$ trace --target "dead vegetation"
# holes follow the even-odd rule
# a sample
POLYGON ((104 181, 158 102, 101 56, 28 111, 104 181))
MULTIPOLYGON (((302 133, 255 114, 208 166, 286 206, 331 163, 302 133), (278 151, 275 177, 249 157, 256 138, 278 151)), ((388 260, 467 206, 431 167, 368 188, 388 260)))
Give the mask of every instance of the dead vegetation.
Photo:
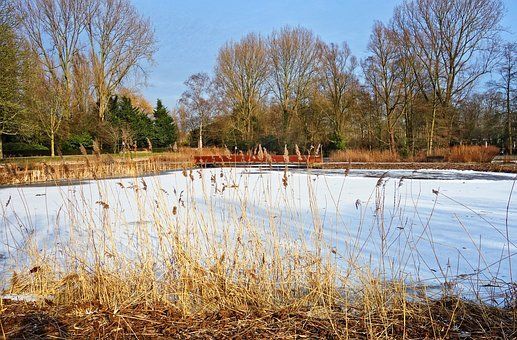
POLYGON ((214 148, 206 148, 201 151, 193 148, 181 148, 176 152, 157 153, 143 152, 128 152, 116 155, 95 153, 87 155, 85 150, 82 156, 48 158, 37 158, 9 159, 0 165, 0 184, 28 184, 46 182, 53 182, 120 177, 127 177, 158 173, 163 171, 175 169, 193 165, 193 156, 198 155, 218 155, 222 149, 214 148))
POLYGON ((471 163, 487 163, 491 162, 494 157, 499 154, 500 149, 495 146, 456 146, 449 149, 444 150, 440 149, 436 152, 439 154, 442 152, 448 162, 471 163))
MULTIPOLYGON (((4 240, 10 247, 14 271, 3 293, 0 316, 1 329, 6 338, 39 338, 58 337, 111 338, 115 337, 228 338, 511 338, 516 336, 516 284, 500 285, 505 294, 503 301, 498 294, 498 307, 489 306, 482 301, 468 302, 456 294, 454 278, 449 277, 438 298, 431 298, 425 287, 400 279, 398 273, 388 275, 363 265, 357 260, 361 249, 353 246, 358 240, 351 239, 350 249, 334 249, 323 240, 323 227, 314 209, 310 236, 301 231, 288 231, 273 213, 272 207, 264 206, 269 222, 267 230, 252 216, 245 213, 249 196, 248 183, 237 183, 231 171, 215 173, 208 180, 216 193, 231 192, 239 207, 230 204, 221 207, 225 212, 223 220, 217 219, 210 189, 200 186, 209 208, 202 212, 194 198, 194 182, 203 180, 203 171, 184 168, 181 176, 187 185, 185 191, 162 186, 151 178, 133 178, 132 184, 117 182, 117 186, 130 197, 134 212, 123 211, 118 203, 107 199, 112 188, 100 181, 93 183, 100 195, 93 200, 79 189, 65 194, 70 205, 62 211, 71 234, 41 248, 34 236, 35 227, 21 221, 4 218, 2 224, 9 235, 22 235, 22 243, 8 237, 4 240), (135 224, 126 223, 131 212, 141 216, 135 224), (345 267, 338 266, 337 257, 345 259, 345 267), (247 188, 237 194, 238 185, 247 188), (14 299, 31 300, 36 302, 11 301, 14 299), (159 189, 148 195, 151 186, 159 189)), ((384 204, 381 178, 373 193, 381 224, 384 204)), ((286 199, 289 203, 289 175, 286 169, 284 186, 286 199)), ((318 205, 309 182, 309 198, 312 206, 318 205)), ((376 225, 371 225, 372 232, 384 232, 376 225)), ((382 252, 378 261, 388 263, 382 252)), ((484 282, 476 281, 472 285, 479 288, 484 282)))
MULTIPOLYGON (((149 152, 128 152, 116 155, 94 152, 90 156, 85 153, 79 156, 19 158, 8 159, 0 165, 0 185, 27 184, 47 182, 55 182, 122 177, 128 177, 158 173, 169 170, 194 166, 194 156, 215 156, 228 154, 229 150, 218 148, 205 148, 201 150, 190 148, 181 148, 176 152, 153 153, 149 152)), ((498 152, 498 148, 493 146, 486 147, 480 146, 458 146, 452 148, 436 149, 436 155, 443 158, 443 162, 435 163, 426 162, 426 157, 423 153, 414 157, 404 158, 387 150, 382 151, 376 150, 352 149, 333 152, 330 156, 330 164, 321 163, 322 167, 328 168, 337 167, 331 162, 362 163, 360 167, 377 169, 386 168, 383 163, 389 164, 388 168, 397 168, 396 163, 401 163, 403 168, 429 168, 509 172, 517 171, 514 165, 504 166, 488 164, 498 152)), ((350 164, 350 168, 358 167, 350 164)))
POLYGON ((433 156, 428 157, 423 151, 415 156, 403 157, 396 153, 385 150, 348 149, 331 153, 330 160, 336 162, 354 162, 377 163, 389 162, 393 163, 398 162, 426 162, 433 158, 433 161, 440 160, 441 162, 456 163, 490 163, 495 156, 500 152, 499 148, 495 146, 489 146, 464 145, 448 148, 443 148, 435 149, 433 156))
POLYGON ((396 153, 391 152, 388 150, 377 150, 355 149, 346 149, 348 150, 334 151, 330 156, 331 161, 342 162, 396 162, 400 161, 401 157, 396 153))
POLYGON ((389 310, 391 324, 387 325, 370 320, 382 320, 382 315, 375 313, 366 314, 365 311, 353 311, 335 310, 325 316, 319 316, 309 310, 298 309, 294 310, 285 309, 256 311, 226 310, 187 316, 165 305, 142 306, 133 306, 127 309, 114 311, 95 304, 63 306, 50 306, 41 304, 4 302, 0 320, 4 337, 41 339, 46 338, 141 338, 162 337, 183 339, 188 338, 227 338, 231 339, 274 338, 280 339, 303 338, 446 338, 473 339, 510 339, 516 336, 515 311, 498 309, 453 299, 444 299, 426 304, 408 303, 405 310, 389 310))

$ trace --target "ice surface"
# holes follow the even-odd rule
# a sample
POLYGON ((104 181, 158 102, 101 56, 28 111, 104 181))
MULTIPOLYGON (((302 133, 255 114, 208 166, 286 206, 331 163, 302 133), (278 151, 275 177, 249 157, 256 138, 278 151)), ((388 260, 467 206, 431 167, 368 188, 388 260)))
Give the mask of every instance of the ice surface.
POLYGON ((114 249, 138 256, 137 232, 153 221, 161 221, 168 228, 173 220, 176 228, 193 228, 208 226, 212 237, 223 242, 224 232, 243 219, 257 226, 266 235, 271 235, 275 229, 283 247, 298 247, 300 242, 310 242, 316 226, 321 225, 326 248, 336 254, 338 264, 344 267, 352 257, 364 265, 414 281, 439 283, 452 278, 474 279, 489 287, 507 284, 514 281, 517 268, 517 207, 515 194, 511 196, 516 175, 470 171, 438 170, 351 170, 348 174, 343 170, 308 170, 292 169, 287 172, 287 187, 283 183, 284 172, 254 167, 194 170, 186 175, 178 170, 155 176, 82 182, 64 186, 35 186, 0 188, 0 204, 3 216, 0 231, 0 269, 3 280, 12 271, 25 264, 28 248, 47 256, 73 240, 91 237, 111 240, 114 249), (100 228, 107 219, 112 227, 110 236, 100 228))

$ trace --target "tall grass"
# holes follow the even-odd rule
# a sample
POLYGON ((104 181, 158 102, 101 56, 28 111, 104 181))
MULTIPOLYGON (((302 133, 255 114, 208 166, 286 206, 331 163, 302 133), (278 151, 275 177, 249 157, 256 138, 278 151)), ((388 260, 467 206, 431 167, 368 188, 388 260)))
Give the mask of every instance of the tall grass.
MULTIPOLYGON (((109 310, 112 317, 136 306, 143 306, 147 309, 163 306, 182 317, 213 315, 223 318, 227 315, 251 315, 255 326, 275 315, 302 316, 307 322, 325 324, 330 336, 382 338, 423 336, 434 337, 456 336, 474 323, 462 321, 461 309, 468 309, 470 305, 458 298, 455 285, 466 278, 447 277, 446 285, 440 287, 442 299, 431 300, 427 286, 407 278, 404 266, 396 265, 388 255, 396 243, 405 258, 419 255, 419 249, 394 236, 397 230, 392 218, 405 214, 400 193, 386 198, 384 180, 380 177, 367 202, 358 202, 356 208, 366 215, 373 208, 376 216, 372 225, 359 223, 357 235, 347 230, 346 249, 336 249, 324 235, 324 226, 312 176, 308 176, 302 191, 307 193, 311 222, 301 219, 296 210, 298 200, 294 194, 292 174, 286 170, 278 186, 266 175, 254 184, 238 177, 236 171, 183 169, 176 184, 163 186, 157 178, 138 178, 122 181, 95 181, 72 190, 60 189, 64 203, 57 219, 46 222, 17 219, 3 207, 3 224, 14 272, 5 290, 8 294, 30 294, 44 304, 73 307, 75 315, 87 316, 97 310, 109 310), (377 246, 372 266, 362 256, 365 245, 359 234, 370 235, 367 240, 377 246), (55 233, 52 239, 39 239, 37 232, 42 226, 55 233)), ((484 311, 477 323, 493 326, 491 307, 476 305, 476 311, 484 311)), ((507 331, 511 324, 505 321, 490 331, 507 331)), ((409 237, 433 239, 425 227, 423 234, 409 237)), ((485 282, 473 280, 473 291, 478 290, 485 282)), ((335 198, 336 208, 340 205, 339 198, 335 198)))
POLYGON ((473 162, 480 163, 487 163, 491 162, 494 157, 499 154, 499 148, 495 146, 456 146, 452 147, 448 153, 446 153, 448 162, 452 162, 471 163, 473 162))
POLYGON ((355 149, 348 149, 346 150, 341 150, 335 151, 331 153, 330 158, 332 161, 341 162, 395 162, 400 161, 400 157, 398 154, 390 152, 389 150, 377 150, 355 149))
MULTIPOLYGON (((405 158, 396 153, 393 153, 387 150, 346 149, 332 152, 329 158, 333 161, 340 162, 397 162, 401 161, 420 162, 427 162, 426 153, 422 151, 414 157, 410 156, 405 158)), ((460 163, 489 163, 499 152, 499 148, 494 146, 460 145, 449 148, 438 148, 434 150, 433 155, 443 157, 443 162, 460 163)))

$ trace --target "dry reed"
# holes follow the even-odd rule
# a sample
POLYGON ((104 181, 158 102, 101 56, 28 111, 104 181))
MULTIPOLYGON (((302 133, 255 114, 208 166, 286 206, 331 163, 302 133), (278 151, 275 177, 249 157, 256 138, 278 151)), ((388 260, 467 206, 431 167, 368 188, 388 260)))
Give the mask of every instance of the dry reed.
POLYGON ((330 160, 338 162, 395 162, 400 161, 400 157, 398 154, 390 152, 389 150, 377 150, 355 149, 348 149, 346 150, 334 151, 330 156, 330 160))
MULTIPOLYGON (((68 205, 64 212, 69 228, 65 244, 57 241, 44 250, 31 235, 35 227, 4 219, 3 226, 12 234, 25 235, 23 245, 13 245, 20 256, 9 285, 4 293, 31 296, 37 301, 26 306, 4 301, 0 319, 4 333, 11 337, 45 335, 95 337, 131 336, 204 337, 284 337, 393 338, 512 336, 516 334, 515 306, 502 309, 465 301, 454 295, 443 294, 441 298, 431 300, 425 290, 399 278, 397 272, 390 276, 363 266, 357 260, 361 249, 352 237, 350 249, 335 249, 326 244, 322 236, 322 226, 311 181, 307 181, 313 223, 310 235, 292 225, 289 230, 279 222, 272 206, 265 204, 265 222, 250 213, 250 183, 238 183, 234 172, 221 170, 206 179, 202 171, 184 168, 180 180, 185 182, 185 190, 162 186, 157 180, 142 178, 117 183, 124 195, 131 198, 133 209, 125 212, 117 202, 109 199, 113 188, 100 181, 93 182, 100 199, 93 202, 83 190, 65 194, 68 205), (212 197, 224 193, 231 203, 219 207, 212 197), (201 181, 202 203, 195 200, 196 181, 201 181), (337 256, 343 256, 347 263, 345 271, 336 262, 337 256), (138 217, 136 225, 127 223, 133 215, 138 217), (43 326, 30 328, 20 320, 43 326), (36 320, 30 312, 45 316, 36 320), (221 218, 216 208, 224 212, 221 218), (15 316, 26 315, 25 319, 15 316)), ((381 177, 371 196, 378 216, 372 230, 381 233, 381 240, 385 240, 390 228, 384 224, 384 183, 381 177)), ((291 195, 290 174, 285 170, 283 179, 283 198, 287 208, 295 202, 291 195)), ((381 241, 379 262, 389 267, 389 261, 384 256, 386 244, 381 241)), ((260 201, 272 202, 266 182, 260 201)), ((92 173, 99 170, 89 161, 92 173)))
MULTIPOLYGON (((434 150, 433 157, 443 157, 443 162, 460 163, 489 163, 499 152, 499 148, 495 146, 489 146, 464 145, 448 148, 439 148, 434 150)), ((331 161, 340 162, 364 162, 368 163, 379 162, 397 162, 401 161, 418 162, 425 162, 428 160, 425 152, 420 152, 417 156, 404 158, 397 154, 394 154, 387 150, 382 151, 378 150, 351 149, 340 151, 334 151, 330 156, 331 161)))
POLYGON ((218 155, 222 150, 215 148, 207 148, 200 150, 189 148, 179 148, 178 152, 156 153, 139 153, 129 152, 117 155, 101 154, 97 151, 92 155, 88 155, 83 147, 83 156, 63 157, 52 159, 37 160, 25 159, 8 159, 0 167, 0 184, 25 184, 74 180, 97 179, 119 177, 129 177, 156 173, 192 165, 194 155, 218 155))
POLYGON ((452 147, 449 151, 445 153, 447 157, 446 158, 449 162, 472 163, 487 163, 491 162, 494 157, 499 154, 499 148, 495 146, 473 146, 458 146, 452 147))

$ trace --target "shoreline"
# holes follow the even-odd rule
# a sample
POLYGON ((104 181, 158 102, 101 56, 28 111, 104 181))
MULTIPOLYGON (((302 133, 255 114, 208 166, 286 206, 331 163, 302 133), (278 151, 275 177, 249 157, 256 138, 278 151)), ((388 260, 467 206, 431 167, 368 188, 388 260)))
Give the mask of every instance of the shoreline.
POLYGON ((420 170, 468 170, 486 172, 496 172, 513 173, 517 174, 517 164, 476 163, 454 163, 442 162, 438 163, 430 162, 326 162, 319 164, 322 169, 354 169, 377 170, 397 169, 420 170))
POLYGON ((44 338, 48 337, 67 338, 146 338, 163 337, 177 339, 188 338, 364 338, 388 336, 395 339, 401 338, 472 338, 479 339, 510 338, 515 335, 515 310, 492 307, 451 297, 438 300, 430 300, 423 303, 406 303, 407 313, 396 308, 388 308, 385 312, 391 316, 391 325, 387 328, 381 323, 376 325, 375 319, 381 320, 386 317, 381 311, 370 311, 369 315, 363 311, 334 306, 331 310, 320 310, 317 306, 293 309, 288 307, 270 310, 234 309, 223 309, 186 315, 173 307, 165 304, 139 305, 114 310, 93 301, 87 304, 54 305, 50 302, 39 304, 31 302, 17 302, 2 300, 3 310, 0 314, 0 323, 3 335, 7 338, 44 338))
POLYGON ((96 162, 89 159, 78 161, 69 162, 57 160, 51 163, 36 163, 30 168, 20 168, 14 164, 0 167, 0 189, 15 186, 27 186, 68 185, 84 181, 100 179, 111 179, 154 176, 163 174, 169 171, 195 169, 214 167, 268 167, 276 169, 295 168, 301 169, 306 168, 326 170, 338 169, 371 170, 449 170, 472 171, 517 174, 517 164, 476 163, 392 162, 335 162, 329 161, 311 164, 297 163, 286 164, 280 163, 269 164, 251 163, 228 163, 196 164, 190 160, 182 161, 164 161, 147 158, 125 160, 114 162, 108 157, 101 157, 96 162))

